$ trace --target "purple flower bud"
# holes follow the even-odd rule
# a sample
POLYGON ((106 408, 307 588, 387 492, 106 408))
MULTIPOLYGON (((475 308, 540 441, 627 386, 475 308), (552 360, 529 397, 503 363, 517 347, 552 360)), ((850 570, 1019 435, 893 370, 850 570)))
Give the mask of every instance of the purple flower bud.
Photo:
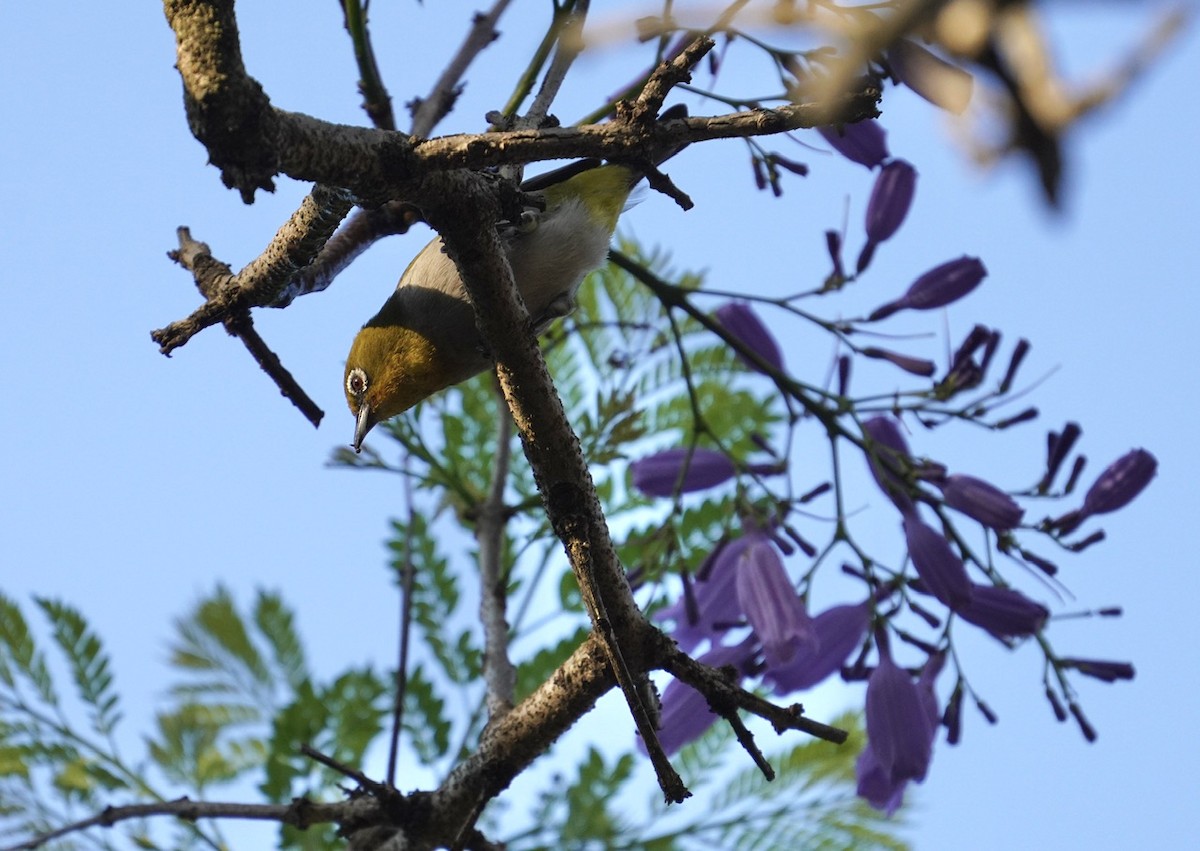
POLYGON ((860 354, 865 357, 874 359, 885 360, 895 365, 905 371, 923 377, 931 377, 936 370, 936 365, 931 361, 906 355, 886 349, 870 346, 860 350, 860 354))
POLYGON ((734 463, 723 453, 703 448, 674 448, 659 452, 633 462, 630 467, 633 486, 646 495, 653 497, 670 497, 678 493, 688 493, 714 487, 732 478, 735 473, 734 463))
MULTIPOLYGON (((783 371, 783 360, 778 344, 747 302, 730 302, 718 308, 715 312, 717 320, 730 334, 777 371, 783 371)), ((741 358, 751 368, 760 369, 758 365, 741 358)))
POLYGON ((1104 470, 1086 494, 1082 510, 1088 515, 1108 513, 1122 508, 1134 499, 1149 483, 1156 473, 1157 462, 1154 456, 1143 449, 1135 449, 1123 456, 1104 470))
POLYGON ((1132 680, 1135 675, 1134 667, 1128 663, 1116 662, 1104 660, 1093 660, 1077 658, 1060 658, 1059 662, 1060 666, 1076 670, 1085 675, 1110 683, 1119 680, 1132 680))
POLYGON ((972 587, 962 560, 954 554, 946 538, 921 521, 915 512, 906 513, 903 523, 910 558, 926 590, 941 602, 956 612, 970 602, 972 587))
POLYGON ((859 122, 838 127, 821 127, 817 130, 835 150, 847 159, 871 169, 879 165, 889 157, 886 141, 886 132, 880 124, 872 118, 859 122))
MULTIPOLYGON (((704 733, 716 720, 718 716, 712 712, 705 697, 690 686, 674 679, 664 688, 662 700, 660 743, 669 756, 704 733)), ((699 657, 699 661, 714 667, 730 665, 743 669, 755 653, 756 645, 751 637, 736 645, 729 647, 719 645, 699 657)), ((644 744, 639 738, 638 745, 644 751, 644 744)))
POLYGON ((863 642, 868 627, 870 610, 867 601, 856 605, 839 605, 826 610, 812 618, 812 628, 816 641, 803 652, 798 652, 787 665, 767 669, 764 678, 774 683, 774 694, 783 695, 813 687, 838 671, 850 656, 863 642))
POLYGON ((866 218, 866 232, 869 241, 878 244, 893 236, 905 219, 914 196, 917 173, 911 164, 902 159, 894 159, 884 165, 876 179, 868 204, 866 218))
POLYGON ((887 51, 887 60, 896 78, 926 100, 950 112, 960 114, 966 109, 972 95, 973 83, 972 75, 956 65, 949 63, 917 44, 907 39, 897 39, 887 51))
POLYGON ((769 537, 760 531, 745 536, 749 544, 743 551, 737 573, 737 597, 742 610, 763 646, 764 656, 769 666, 781 666, 794 657, 799 649, 803 653, 815 649, 815 640, 811 618, 805 610, 769 537))
POLYGON ((884 777, 892 784, 907 780, 924 780, 932 753, 932 726, 925 699, 909 674, 893 662, 884 636, 881 631, 879 644, 880 660, 868 681, 865 702, 866 726, 870 747, 878 761, 884 777))
POLYGON ((983 584, 973 584, 970 602, 956 610, 959 616, 999 639, 1022 637, 1032 635, 1043 627, 1050 614, 1047 608, 1033 601, 1015 589, 983 584))
POLYGON ((941 489, 946 505, 993 529, 1006 530, 1016 527, 1022 519, 1023 509, 1006 493, 987 482, 968 475, 954 474, 937 483, 941 489))
POLYGON ((870 314, 869 319, 875 321, 884 318, 904 309, 927 310, 942 307, 964 297, 977 287, 986 275, 986 269, 978 258, 964 256, 940 265, 924 273, 913 283, 902 297, 878 308, 870 314))
POLYGON ((902 471, 911 465, 911 455, 900 427, 891 417, 877 416, 863 422, 864 437, 873 441, 867 448, 868 463, 872 474, 880 488, 902 512, 912 511, 913 504, 905 486, 902 471))

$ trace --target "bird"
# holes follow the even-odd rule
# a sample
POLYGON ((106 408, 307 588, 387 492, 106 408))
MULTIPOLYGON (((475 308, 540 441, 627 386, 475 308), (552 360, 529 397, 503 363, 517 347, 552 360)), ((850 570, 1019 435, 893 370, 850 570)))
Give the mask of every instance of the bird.
MULTIPOLYGON (((441 237, 436 237, 411 260, 383 307, 357 333, 345 363, 344 390, 355 424, 352 448, 359 453, 366 435, 376 424, 406 411, 424 399, 487 369, 492 364, 476 328, 474 314, 456 266, 445 252, 441 237)), ((514 279, 538 334, 573 309, 575 295, 585 276, 604 262, 618 219, 643 171, 629 165, 591 161, 575 163, 525 183, 523 190, 540 189, 545 208, 526 207, 518 221, 501 223, 500 232, 514 279)))

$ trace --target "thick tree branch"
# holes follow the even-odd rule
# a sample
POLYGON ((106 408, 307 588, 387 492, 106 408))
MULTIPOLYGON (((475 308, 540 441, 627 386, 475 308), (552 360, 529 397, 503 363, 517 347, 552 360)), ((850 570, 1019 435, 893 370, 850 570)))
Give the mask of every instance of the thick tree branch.
POLYGON ((441 233, 449 255, 456 263, 474 307, 480 334, 496 362, 496 371, 544 501, 549 520, 566 551, 595 631, 601 635, 613 673, 625 696, 668 799, 678 802, 689 794, 659 746, 650 710, 643 701, 649 659, 643 647, 656 630, 647 622, 636 605, 614 550, 587 465, 548 373, 528 315, 518 293, 495 226, 504 205, 494 191, 506 187, 468 173, 453 173, 440 176, 440 197, 458 201, 426 209, 427 219, 441 233))

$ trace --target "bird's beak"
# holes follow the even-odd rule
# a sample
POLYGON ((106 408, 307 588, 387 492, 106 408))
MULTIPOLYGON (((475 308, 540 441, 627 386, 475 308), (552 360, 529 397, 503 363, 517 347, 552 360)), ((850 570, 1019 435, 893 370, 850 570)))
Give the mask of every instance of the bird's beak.
POLYGON ((356 453, 361 452, 361 446, 367 434, 376 422, 369 405, 364 401, 360 406, 356 416, 356 420, 353 443, 353 447, 356 453))

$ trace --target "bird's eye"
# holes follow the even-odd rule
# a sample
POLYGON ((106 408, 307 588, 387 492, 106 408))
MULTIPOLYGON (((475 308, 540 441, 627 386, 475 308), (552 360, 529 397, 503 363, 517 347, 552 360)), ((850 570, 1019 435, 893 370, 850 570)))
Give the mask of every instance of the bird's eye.
POLYGON ((360 397, 365 393, 367 386, 367 378, 365 372, 360 368, 354 368, 348 374, 346 380, 346 386, 349 393, 356 398, 360 397))
POLYGON ((526 210, 522 212, 516 228, 519 233, 525 234, 536 230, 539 224, 540 216, 538 212, 533 210, 526 210))

